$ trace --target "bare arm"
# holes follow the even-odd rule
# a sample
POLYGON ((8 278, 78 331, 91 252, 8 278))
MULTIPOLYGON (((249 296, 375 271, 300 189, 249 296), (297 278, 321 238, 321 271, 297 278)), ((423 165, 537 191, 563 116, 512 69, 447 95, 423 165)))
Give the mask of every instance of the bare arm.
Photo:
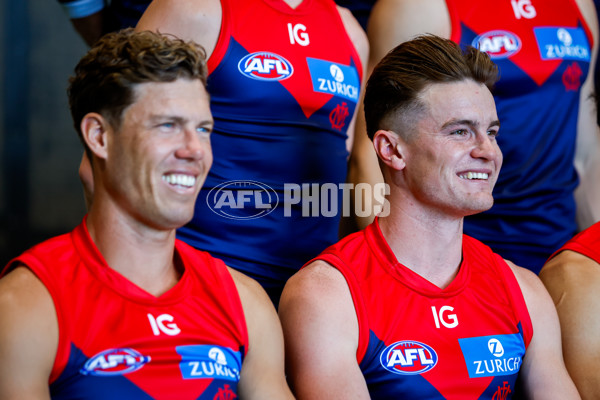
POLYGON ((17 268, 0 280, 0 398, 4 400, 29 400, 50 399, 48 381, 57 349, 58 341, 58 327, 53 303, 51 297, 39 279, 29 270, 25 268, 17 268))
POLYGON ((270 399, 294 399, 285 379, 284 368, 284 347, 282 331, 276 312, 270 300, 260 285, 240 272, 230 269, 240 296, 245 315, 249 339, 248 352, 243 362, 239 385, 240 398, 257 400, 270 399))
POLYGON ((599 36, 595 10, 591 0, 576 0, 593 34, 594 46, 592 50, 592 58, 587 78, 581 90, 580 107, 578 118, 577 146, 576 148, 575 163, 580 179, 580 184, 575 193, 577 204, 577 218, 580 229, 584 229, 600 220, 600 131, 596 122, 596 102, 594 98, 594 68, 597 61, 599 36))
POLYGON ((560 321, 562 335, 563 353, 567 368, 583 399, 588 400, 600 398, 600 377, 597 371, 600 360, 600 305, 599 297, 600 279, 600 265, 591 259, 578 253, 570 251, 563 251, 547 263, 540 273, 540 277, 551 295, 557 310, 560 321))
POLYGON ((207 59, 211 55, 216 45, 220 31, 222 10, 219 0, 204 0, 200 1, 190 0, 153 0, 136 26, 136 31, 147 30, 172 34, 184 40, 192 40, 203 46, 207 53, 207 59))
POLYGON ((559 399, 580 399, 578 392, 566 369, 562 356, 561 335, 558 317, 550 296, 537 276, 532 272, 526 269, 518 267, 509 262, 520 286, 530 315, 533 327, 533 336, 522 363, 520 374, 528 398, 544 400, 559 399))
POLYGON ((326 263, 317 261, 303 269, 289 280, 283 292, 279 308, 279 313, 284 332, 286 351, 286 371, 292 387, 298 399, 316 400, 321 399, 333 400, 338 399, 349 400, 370 398, 364 378, 357 362, 356 355, 358 343, 358 324, 352 299, 347 284, 341 273, 326 263))
POLYGON ((106 32, 105 25, 107 19, 106 10, 104 9, 85 17, 71 19, 72 25, 88 46, 91 46, 106 32))

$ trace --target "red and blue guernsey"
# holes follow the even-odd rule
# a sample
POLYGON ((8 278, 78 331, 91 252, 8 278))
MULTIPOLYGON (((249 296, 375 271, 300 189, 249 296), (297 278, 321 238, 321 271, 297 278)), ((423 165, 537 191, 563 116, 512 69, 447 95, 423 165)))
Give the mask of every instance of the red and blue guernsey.
POLYGON ((318 258, 331 264, 344 275, 352 296, 359 324, 359 339, 357 359, 365 379, 372 399, 495 399, 511 399, 523 357, 532 337, 532 324, 520 288, 510 268, 503 259, 480 242, 468 236, 463 235, 463 260, 457 275, 448 287, 441 289, 399 263, 384 238, 376 221, 364 230, 348 236, 321 254, 318 258))
POLYGON ((95 400, 118 399, 199 399, 222 400, 235 398, 243 359, 248 348, 247 330, 242 308, 233 279, 222 262, 179 241, 175 251, 177 262, 184 270, 181 280, 165 294, 155 297, 136 286, 108 266, 87 232, 85 221, 74 230, 37 245, 10 263, 9 268, 24 264, 43 282, 53 299, 59 326, 59 344, 49 382, 52 399, 78 399, 95 400))
POLYGON ((178 237, 195 247, 206 251, 256 279, 268 290, 273 286, 280 293, 286 280, 306 262, 337 241, 341 199, 339 184, 345 183, 347 172, 347 130, 358 102, 362 76, 361 62, 332 0, 305 0, 293 10, 283 0, 222 0, 222 26, 216 48, 208 61, 208 88, 215 125, 211 138, 214 162, 197 201, 194 219, 178 232, 178 237), (335 188, 331 196, 319 199, 324 183, 335 188))
POLYGON ((494 1, 446 0, 451 20, 451 39, 462 46, 471 45, 485 51, 499 67, 500 77, 494 93, 501 129, 498 142, 504 156, 504 164, 494 191, 495 204, 490 211, 465 218, 464 232, 482 241, 504 257, 535 272, 539 271, 548 257, 576 233, 574 190, 579 181, 574 166, 574 157, 581 86, 590 72, 592 36, 574 0, 512 0, 494 1))
POLYGON ((578 234, 557 251, 552 257, 553 257, 560 252, 566 250, 570 250, 581 254, 599 263, 600 263, 600 222, 598 222, 578 234))

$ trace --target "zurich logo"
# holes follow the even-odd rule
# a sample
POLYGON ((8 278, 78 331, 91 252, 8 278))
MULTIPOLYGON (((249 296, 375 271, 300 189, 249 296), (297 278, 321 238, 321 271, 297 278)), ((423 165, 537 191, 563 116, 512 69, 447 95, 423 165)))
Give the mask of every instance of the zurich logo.
POLYGON ((493 59, 507 58, 517 53, 521 48, 521 41, 519 37, 511 32, 500 30, 493 30, 495 31, 490 31, 476 37, 472 42, 472 46, 483 52, 485 52, 493 59))
POLYGON ((414 341, 399 341, 388 346, 383 350, 380 356, 380 363, 386 370, 396 374, 407 375, 414 375, 423 373, 434 368, 439 358, 433 348, 423 343, 414 341))
POLYGON ((504 349, 501 343, 498 339, 493 338, 488 341, 488 348, 491 354, 495 356, 496 357, 502 357, 504 354, 504 349))
POLYGON ((277 206, 279 202, 277 192, 269 186, 263 183, 255 181, 240 181, 227 181, 216 186, 209 191, 206 200, 208 207, 215 213, 226 218, 242 220, 254 219, 262 217, 271 213, 277 206))
POLYGON ((256 52, 243 57, 238 64, 238 70, 247 77, 254 79, 268 81, 276 81, 289 78, 293 73, 293 68, 291 63, 281 56, 274 53, 266 52, 256 52))
POLYGON ((81 369, 80 373, 84 375, 103 376, 123 375, 138 370, 151 360, 149 356, 144 356, 136 350, 129 348, 118 348, 116 349, 108 349, 97 354, 88 360, 81 369))

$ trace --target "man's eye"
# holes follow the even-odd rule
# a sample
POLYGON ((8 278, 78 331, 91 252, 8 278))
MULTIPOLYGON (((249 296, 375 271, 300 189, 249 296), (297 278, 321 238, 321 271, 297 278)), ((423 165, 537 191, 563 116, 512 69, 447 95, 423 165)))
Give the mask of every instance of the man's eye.
POLYGON ((453 131, 452 134, 455 135, 463 136, 468 134, 468 131, 464 129, 458 129, 460 130, 453 131))
POLYGON ((160 125, 162 128, 171 129, 175 126, 175 124, 171 122, 165 122, 167 123, 163 123, 160 125))
POLYGON ((210 133, 211 131, 211 129, 209 127, 201 126, 196 129, 198 133, 210 133))
POLYGON ((489 131, 488 132, 488 136, 495 138, 499 135, 499 132, 496 130, 491 130, 489 131))

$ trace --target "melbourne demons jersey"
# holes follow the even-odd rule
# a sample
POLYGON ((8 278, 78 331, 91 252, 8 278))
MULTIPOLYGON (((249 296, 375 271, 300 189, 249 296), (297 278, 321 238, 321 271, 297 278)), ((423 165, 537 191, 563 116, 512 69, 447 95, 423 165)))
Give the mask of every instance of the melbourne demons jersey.
POLYGON ((480 242, 467 236, 463 236, 463 261, 456 277, 445 290, 439 288, 398 262, 382 235, 377 220, 364 230, 348 236, 317 257, 331 264, 344 275, 352 296, 359 324, 359 338, 357 360, 362 371, 372 399, 509 399, 514 391, 515 382, 527 347, 532 337, 532 325, 520 288, 510 268, 503 259, 480 242))
POLYGON ((105 261, 88 234, 85 221, 72 232, 49 240, 32 248, 10 263, 9 267, 24 264, 42 281, 52 296, 59 325, 59 340, 57 353, 49 381, 52 399, 211 399, 222 400, 235 398, 243 359, 248 347, 247 330, 240 300, 233 280, 224 264, 206 253, 195 250, 180 241, 176 242, 176 261, 185 269, 179 282, 169 291, 158 297, 152 296, 107 266, 105 261))
POLYGON ((574 191, 578 180, 573 161, 574 157, 581 86, 589 73, 592 43, 592 36, 574 0, 514 0, 490 1, 446 0, 451 18, 451 39, 462 46, 471 45, 485 51, 499 67, 500 79, 494 91, 494 95, 501 127, 498 143, 504 156, 502 169, 494 191, 495 204, 490 211, 465 218, 465 232, 489 245, 505 258, 538 272, 549 255, 576 233, 574 191))
POLYGON ((268 286, 264 278, 274 280, 281 290, 286 279, 310 259, 337 241, 341 192, 339 185, 346 180, 348 152, 346 147, 347 133, 359 96, 362 69, 358 55, 346 32, 334 2, 329 0, 305 0, 294 10, 281 0, 254 0, 242 1, 222 0, 222 26, 217 45, 209 60, 208 88, 215 125, 211 139, 214 156, 213 165, 198 198, 194 219, 177 233, 181 239, 224 260, 227 265, 243 271, 268 286), (324 194, 323 183, 328 185, 324 194))
POLYGON ((557 251, 553 256, 564 250, 569 250, 574 251, 592 259, 600 264, 600 222, 598 222, 578 234, 557 251))

